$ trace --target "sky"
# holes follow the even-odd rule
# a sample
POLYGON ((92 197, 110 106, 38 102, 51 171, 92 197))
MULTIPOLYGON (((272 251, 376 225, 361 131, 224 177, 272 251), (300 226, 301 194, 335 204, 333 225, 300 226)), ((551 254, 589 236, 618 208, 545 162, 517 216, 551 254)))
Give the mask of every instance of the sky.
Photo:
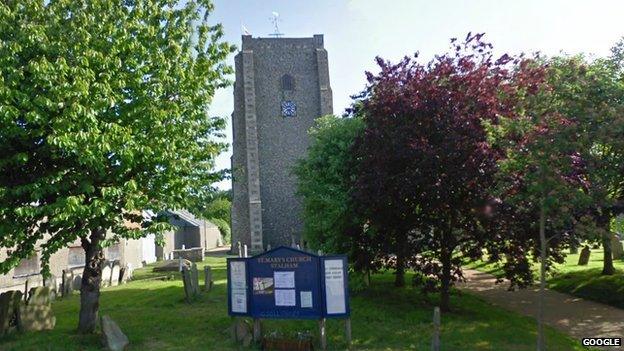
MULTIPOLYGON (((495 53, 500 54, 507 53, 511 54, 539 52, 547 55, 584 53, 600 56, 608 56, 610 47, 624 35, 624 1, 554 0, 490 0, 384 0, 214 0, 215 10, 211 16, 212 22, 223 24, 225 32, 224 40, 240 48, 243 24, 254 37, 265 37, 274 32, 270 19, 273 11, 279 13, 279 30, 287 37, 309 37, 315 34, 324 34, 324 42, 329 58, 330 84, 333 91, 334 113, 340 115, 350 104, 351 96, 363 90, 366 84, 365 71, 376 72, 375 56, 395 61, 419 51, 421 60, 428 61, 436 54, 446 52, 451 37, 464 38, 468 32, 486 32, 485 40, 493 44, 495 53)), ((231 87, 217 91, 211 106, 211 115, 227 117, 227 142, 232 142, 231 115, 233 108, 233 91, 231 87)), ((231 149, 217 158, 217 169, 230 168, 231 149)), ((231 189, 231 182, 227 180, 217 184, 220 189, 231 189)), ((233 53, 227 60, 232 66, 235 58, 233 53)))

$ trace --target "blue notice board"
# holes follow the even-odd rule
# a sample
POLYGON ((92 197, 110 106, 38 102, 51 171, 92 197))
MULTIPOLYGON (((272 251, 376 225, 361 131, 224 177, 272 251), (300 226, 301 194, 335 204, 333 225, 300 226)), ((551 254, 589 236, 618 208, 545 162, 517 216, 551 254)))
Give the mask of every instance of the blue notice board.
POLYGON ((348 266, 346 256, 320 256, 296 249, 283 246, 249 258, 229 258, 227 267, 228 271, 228 313, 233 316, 250 316, 255 318, 278 319, 314 319, 338 317, 347 317, 350 313, 348 294, 348 266))

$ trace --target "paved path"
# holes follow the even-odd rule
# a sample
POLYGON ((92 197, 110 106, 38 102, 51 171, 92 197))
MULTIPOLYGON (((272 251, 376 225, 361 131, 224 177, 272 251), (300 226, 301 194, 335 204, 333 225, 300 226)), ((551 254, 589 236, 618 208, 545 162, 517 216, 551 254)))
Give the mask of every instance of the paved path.
MULTIPOLYGON (((579 340, 584 337, 613 337, 624 338, 624 310, 606 305, 586 300, 547 289, 545 296, 545 320, 547 324, 560 330, 579 340)), ((460 289, 467 290, 493 304, 529 316, 536 316, 539 287, 533 287, 516 291, 507 291, 508 283, 495 284, 495 279, 492 275, 474 270, 464 270, 467 282, 460 285, 460 289)), ((609 349, 624 350, 623 346, 609 349)))

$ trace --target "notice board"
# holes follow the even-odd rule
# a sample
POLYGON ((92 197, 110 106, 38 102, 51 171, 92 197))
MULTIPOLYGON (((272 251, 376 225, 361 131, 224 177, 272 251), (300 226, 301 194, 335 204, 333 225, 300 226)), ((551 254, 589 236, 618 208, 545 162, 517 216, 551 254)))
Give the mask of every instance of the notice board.
POLYGON ((270 319, 314 319, 338 317, 345 317, 350 315, 348 292, 348 266, 346 256, 322 256, 296 249, 283 246, 249 258, 229 258, 227 266, 228 274, 228 311, 230 315, 270 319))

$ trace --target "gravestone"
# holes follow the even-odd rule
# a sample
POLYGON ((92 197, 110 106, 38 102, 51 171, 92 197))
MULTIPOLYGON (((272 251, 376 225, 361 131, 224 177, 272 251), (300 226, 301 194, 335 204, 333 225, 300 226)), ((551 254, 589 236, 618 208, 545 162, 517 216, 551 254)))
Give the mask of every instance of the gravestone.
POLYGON ((123 333, 119 327, 107 314, 101 317, 100 323, 102 332, 102 341, 107 350, 114 351, 122 351, 128 346, 129 342, 127 336, 123 333))
POLYGON ((116 286, 119 284, 120 278, 120 265, 119 261, 114 261, 112 264, 111 273, 110 284, 108 285, 112 286, 116 286))
POLYGON ((197 266, 194 262, 191 267, 191 276, 193 287, 193 291, 195 295, 199 294, 199 279, 197 266))
POLYGON ((52 275, 50 275, 50 276, 44 279, 43 284, 50 289, 50 297, 53 302, 56 298, 58 293, 59 293, 58 289, 57 280, 56 276, 52 275))
POLYGON ((51 302, 51 291, 49 287, 39 286, 41 287, 35 287, 30 289, 27 301, 27 305, 49 305, 51 302))
POLYGON ((55 327, 56 319, 53 315, 51 305, 39 305, 33 304, 31 305, 20 305, 18 313, 17 324, 18 330, 23 331, 21 332, 34 331, 51 330, 55 327))
POLYGON ((80 290, 81 286, 82 278, 81 274, 75 274, 77 275, 73 275, 73 280, 72 284, 73 290, 80 290))
POLYGON ((588 246, 585 246, 581 251, 578 262, 578 265, 587 265, 589 261, 590 255, 590 250, 588 246))
POLYGON ((24 283, 24 291, 23 293, 24 301, 27 301, 29 291, 32 285, 32 283, 30 279, 28 277, 24 283))
POLYGON ((612 255, 614 260, 620 259, 624 257, 624 248, 621 241, 620 241, 618 236, 616 235, 612 235, 611 240, 611 245, 612 255))
POLYGON ((106 287, 110 285, 112 273, 112 269, 110 263, 106 262, 103 267, 102 269, 101 276, 101 287, 106 287))
POLYGON ((184 288, 185 296, 185 300, 189 303, 193 300, 196 295, 195 284, 194 286, 193 279, 193 273, 185 266, 183 266, 182 273, 182 277, 184 288))
POLYGON ((61 295, 62 297, 66 297, 71 295, 73 290, 73 274, 71 271, 67 270, 63 270, 62 280, 61 291, 61 295))
POLYGON ((124 267, 125 267, 125 276, 126 281, 132 280, 133 276, 134 269, 132 264, 130 263, 126 263, 124 267))
POLYGON ((17 326, 20 331, 31 331, 52 330, 56 324, 56 319, 53 315, 52 309, 50 303, 50 289, 47 287, 35 287, 30 290, 27 303, 26 305, 20 305, 19 308, 17 318, 17 326))
POLYGON ((126 281, 126 269, 125 267, 121 267, 119 273, 118 285, 119 284, 124 284, 126 281))
POLYGON ((21 303, 22 296, 22 292, 17 290, 12 290, 0 294, 0 336, 4 335, 8 333, 11 327, 16 325, 16 322, 18 309, 21 303))
MULTIPOLYGON (((163 261, 152 269, 153 272, 164 272, 171 271, 175 272, 180 271, 180 266, 179 261, 180 260, 176 259, 175 260, 171 260, 163 261)), ((190 268, 192 262, 188 260, 182 259, 182 265, 188 268, 190 268)))
POLYGON ((205 285, 205 291, 210 291, 211 289, 213 284, 212 279, 212 273, 211 268, 210 266, 206 266, 204 267, 204 271, 205 281, 204 279, 205 285))

